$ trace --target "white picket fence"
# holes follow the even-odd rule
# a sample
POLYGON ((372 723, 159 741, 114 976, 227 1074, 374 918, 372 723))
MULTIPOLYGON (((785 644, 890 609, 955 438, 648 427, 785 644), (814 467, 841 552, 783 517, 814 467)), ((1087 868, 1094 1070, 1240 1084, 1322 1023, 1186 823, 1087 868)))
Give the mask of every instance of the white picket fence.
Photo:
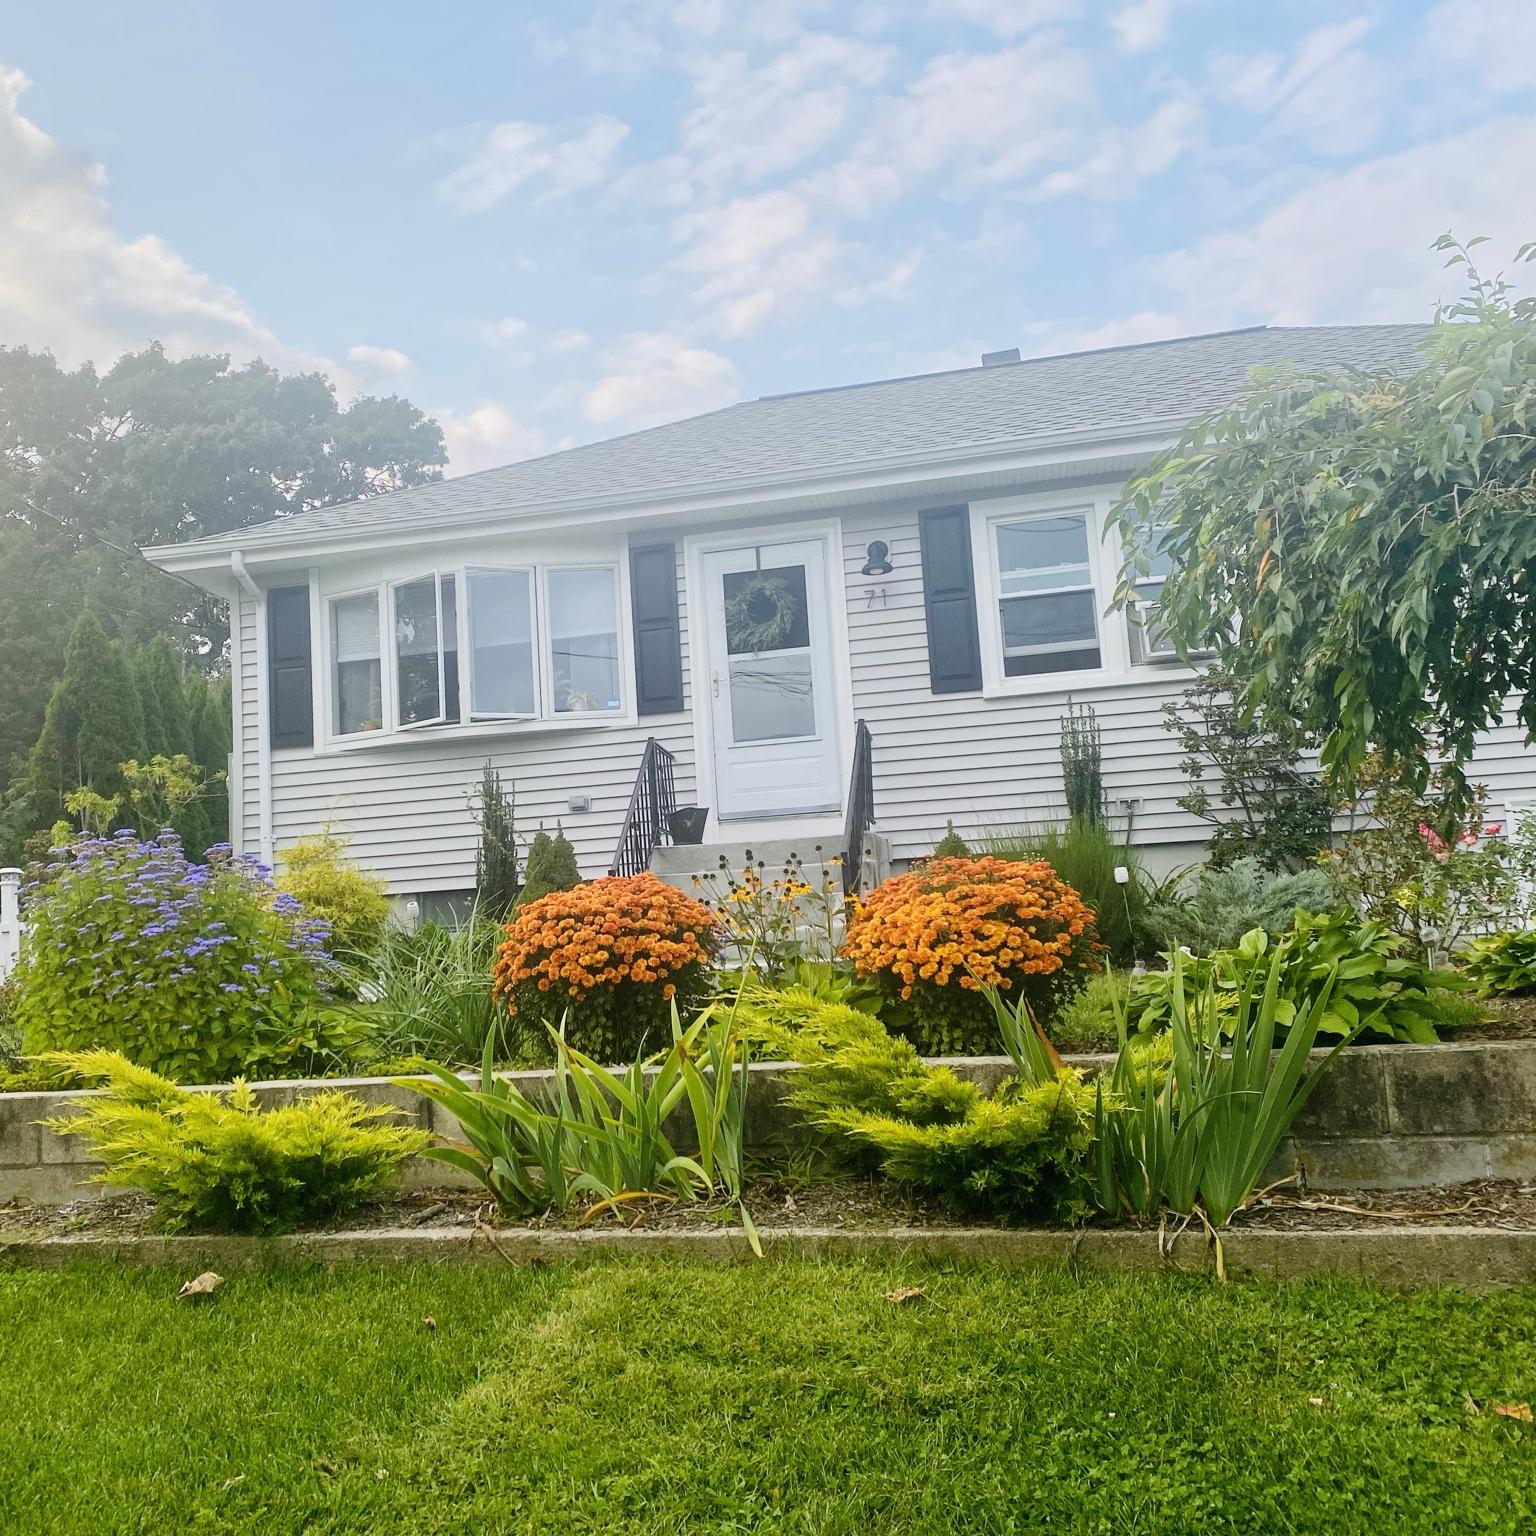
POLYGON ((22 932, 20 917, 20 890, 22 871, 15 868, 0 869, 0 981, 5 980, 16 964, 19 955, 22 932))

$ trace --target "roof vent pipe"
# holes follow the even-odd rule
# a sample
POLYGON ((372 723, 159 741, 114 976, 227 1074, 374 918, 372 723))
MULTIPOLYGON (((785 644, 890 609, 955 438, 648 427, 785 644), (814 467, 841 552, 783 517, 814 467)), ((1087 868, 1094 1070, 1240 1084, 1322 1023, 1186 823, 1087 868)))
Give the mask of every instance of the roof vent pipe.
POLYGON ((1019 348, 1014 348, 983 353, 980 361, 983 367, 990 367, 1008 364, 1019 363, 1021 360, 1019 348))

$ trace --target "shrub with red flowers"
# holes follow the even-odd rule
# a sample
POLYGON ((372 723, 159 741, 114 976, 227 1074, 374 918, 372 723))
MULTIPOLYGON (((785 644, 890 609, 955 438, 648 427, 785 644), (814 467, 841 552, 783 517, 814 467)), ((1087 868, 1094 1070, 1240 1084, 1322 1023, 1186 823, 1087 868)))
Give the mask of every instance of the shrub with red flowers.
POLYGON ((999 1050, 996 1022, 982 989, 993 986, 1006 995, 1023 996, 1043 1016, 1101 966, 1091 910, 1046 862, 1019 862, 990 857, 939 857, 881 883, 857 909, 849 924, 843 951, 860 974, 875 979, 889 998, 889 1011, 881 1013, 927 1055, 988 1053, 999 1050))
POLYGON ((683 1011, 701 1002, 708 990, 708 968, 719 942, 718 920, 708 907, 649 873, 626 877, 611 876, 545 896, 519 908, 509 924, 494 969, 494 988, 530 1044, 543 1047, 544 1025, 559 1029, 563 1019, 567 1041, 583 1052, 609 1064, 632 1059, 644 1043, 658 1050, 668 1041, 671 1000, 683 1011))

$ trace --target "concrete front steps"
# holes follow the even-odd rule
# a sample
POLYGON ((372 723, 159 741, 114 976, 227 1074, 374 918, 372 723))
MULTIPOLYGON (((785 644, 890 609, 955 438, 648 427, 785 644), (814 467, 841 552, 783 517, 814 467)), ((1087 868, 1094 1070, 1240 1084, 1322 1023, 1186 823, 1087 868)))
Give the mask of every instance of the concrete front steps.
MULTIPOLYGON (((843 830, 838 826, 793 837, 774 836, 728 842, 659 846, 652 854, 650 869, 668 883, 696 895, 695 876, 704 883, 706 899, 723 899, 733 877, 739 879, 749 865, 756 866, 765 882, 782 879, 791 868, 816 891, 826 886, 841 889, 843 830)), ((859 887, 869 890, 890 872, 890 841, 874 829, 864 837, 859 887)))

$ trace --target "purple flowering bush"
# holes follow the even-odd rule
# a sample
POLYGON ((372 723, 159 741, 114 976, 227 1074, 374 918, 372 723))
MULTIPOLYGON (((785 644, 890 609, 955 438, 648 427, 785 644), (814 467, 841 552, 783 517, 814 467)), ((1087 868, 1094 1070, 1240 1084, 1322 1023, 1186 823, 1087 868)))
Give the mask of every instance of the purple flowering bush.
POLYGON ((296 898, 275 891, 266 867, 219 844, 210 849, 206 865, 190 862, 174 832, 146 842, 126 830, 109 838, 84 839, 56 853, 25 891, 30 929, 16 974, 15 1014, 26 1054, 106 1048, 174 1081, 203 1083, 305 1070, 319 1047, 340 971, 327 949, 328 923, 306 917, 296 898))

